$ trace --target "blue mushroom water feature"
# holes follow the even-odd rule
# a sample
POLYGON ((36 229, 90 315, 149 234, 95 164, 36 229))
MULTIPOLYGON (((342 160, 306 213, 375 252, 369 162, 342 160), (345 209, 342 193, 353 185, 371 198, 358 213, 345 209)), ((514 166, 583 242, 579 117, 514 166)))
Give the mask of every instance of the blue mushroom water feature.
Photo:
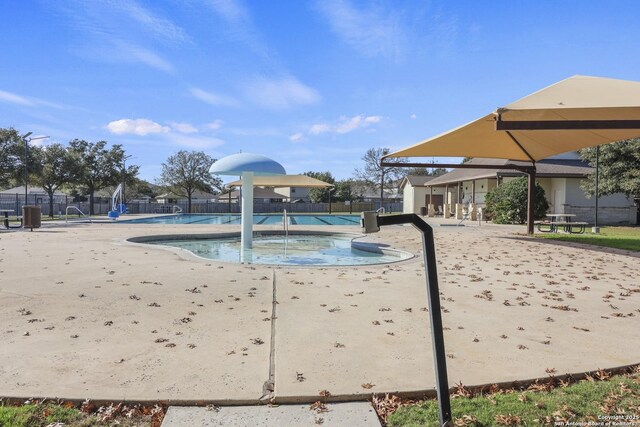
POLYGON ((227 156, 216 161, 209 169, 210 174, 219 175, 223 175, 240 176, 242 181, 241 222, 241 258, 242 262, 248 262, 250 259, 250 251, 252 247, 253 231, 253 176, 284 175, 286 172, 283 166, 277 162, 265 156, 251 153, 240 153, 227 156))

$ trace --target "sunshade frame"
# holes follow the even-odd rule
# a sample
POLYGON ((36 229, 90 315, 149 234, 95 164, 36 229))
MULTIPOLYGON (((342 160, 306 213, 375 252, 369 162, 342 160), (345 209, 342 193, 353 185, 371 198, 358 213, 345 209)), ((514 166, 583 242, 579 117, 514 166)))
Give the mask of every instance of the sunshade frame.
POLYGON ((528 174, 528 187, 527 230, 530 235, 534 233, 533 206, 535 187, 536 161, 564 152, 611 143, 640 136, 640 82, 584 76, 573 76, 525 97, 472 122, 383 157, 380 165, 384 167, 417 167, 472 168, 478 169, 489 168, 493 165, 458 165, 431 163, 397 163, 386 161, 391 157, 457 157, 464 156, 505 158, 515 160, 529 160, 532 166, 524 168, 501 165, 501 169, 516 169, 528 174))

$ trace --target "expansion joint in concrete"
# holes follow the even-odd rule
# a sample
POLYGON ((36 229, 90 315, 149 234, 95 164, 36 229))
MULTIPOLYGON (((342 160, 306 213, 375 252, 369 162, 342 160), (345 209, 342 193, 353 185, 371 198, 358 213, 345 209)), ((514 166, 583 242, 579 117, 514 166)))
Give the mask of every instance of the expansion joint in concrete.
POLYGON ((276 271, 272 269, 272 303, 271 324, 270 343, 269 366, 268 378, 263 385, 262 395, 259 401, 269 404, 274 397, 275 387, 275 362, 276 318, 277 297, 276 276, 276 271))

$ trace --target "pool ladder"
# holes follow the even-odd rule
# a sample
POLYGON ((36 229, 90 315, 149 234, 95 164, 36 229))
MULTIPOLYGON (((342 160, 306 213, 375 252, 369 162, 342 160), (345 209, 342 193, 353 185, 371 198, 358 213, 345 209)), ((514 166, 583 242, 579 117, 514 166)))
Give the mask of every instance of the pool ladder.
POLYGON ((284 209, 283 212, 283 227, 285 235, 285 238, 288 239, 289 229, 289 224, 288 217, 286 209, 284 209))
POLYGON ((77 213, 83 217, 85 218, 83 219, 70 220, 73 222, 83 222, 88 221, 90 224, 93 220, 83 212, 76 206, 70 205, 72 206, 67 206, 65 210, 65 222, 69 222, 69 210, 77 211, 77 213))

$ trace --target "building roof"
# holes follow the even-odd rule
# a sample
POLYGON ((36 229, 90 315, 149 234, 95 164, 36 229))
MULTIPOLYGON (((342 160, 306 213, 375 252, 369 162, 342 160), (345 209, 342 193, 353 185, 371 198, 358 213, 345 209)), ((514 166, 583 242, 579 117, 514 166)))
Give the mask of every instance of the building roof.
POLYGON ((423 186, 428 182, 437 177, 428 175, 408 175, 403 178, 399 186, 400 189, 402 189, 408 184, 414 187, 423 186))
MULTIPOLYGON (((536 176, 541 177, 584 177, 592 173, 593 169, 585 162, 579 159, 557 159, 556 158, 542 160, 536 163, 536 176)), ((447 173, 428 182, 426 186, 440 186, 460 182, 488 178, 496 178, 499 176, 524 176, 524 173, 513 169, 474 169, 461 168, 454 169, 447 173)), ((507 160, 503 159, 479 158, 472 158, 467 164, 490 165, 505 165, 510 164, 526 166, 531 164, 528 162, 507 160)))
MULTIPOLYGON (((253 179, 253 186, 276 187, 297 187, 316 188, 333 187, 333 184, 328 183, 305 175, 274 175, 270 176, 258 176, 253 179)), ((235 187, 242 186, 242 180, 238 180, 227 184, 228 187, 235 187)))
MULTIPOLYGON (((254 187, 254 199, 282 199, 287 197, 276 192, 269 188, 254 187)), ((232 200, 240 197, 240 190, 233 190, 233 191, 222 194, 218 196, 218 200, 228 201, 230 196, 232 200)))
MULTIPOLYGON (((198 190, 195 190, 192 194, 192 199, 214 199, 217 197, 215 194, 198 190)), ((156 199, 164 199, 168 198, 175 199, 184 199, 188 198, 184 195, 178 195, 171 192, 167 192, 160 195, 156 196, 156 199)))
MULTIPOLYGON (((0 191, 0 194, 17 194, 24 195, 25 186, 19 186, 9 189, 0 191)), ((28 186, 27 189, 29 195, 46 195, 47 193, 43 188, 39 187, 32 186, 28 186)), ((57 190, 54 192, 54 196, 66 196, 67 194, 57 190)))

